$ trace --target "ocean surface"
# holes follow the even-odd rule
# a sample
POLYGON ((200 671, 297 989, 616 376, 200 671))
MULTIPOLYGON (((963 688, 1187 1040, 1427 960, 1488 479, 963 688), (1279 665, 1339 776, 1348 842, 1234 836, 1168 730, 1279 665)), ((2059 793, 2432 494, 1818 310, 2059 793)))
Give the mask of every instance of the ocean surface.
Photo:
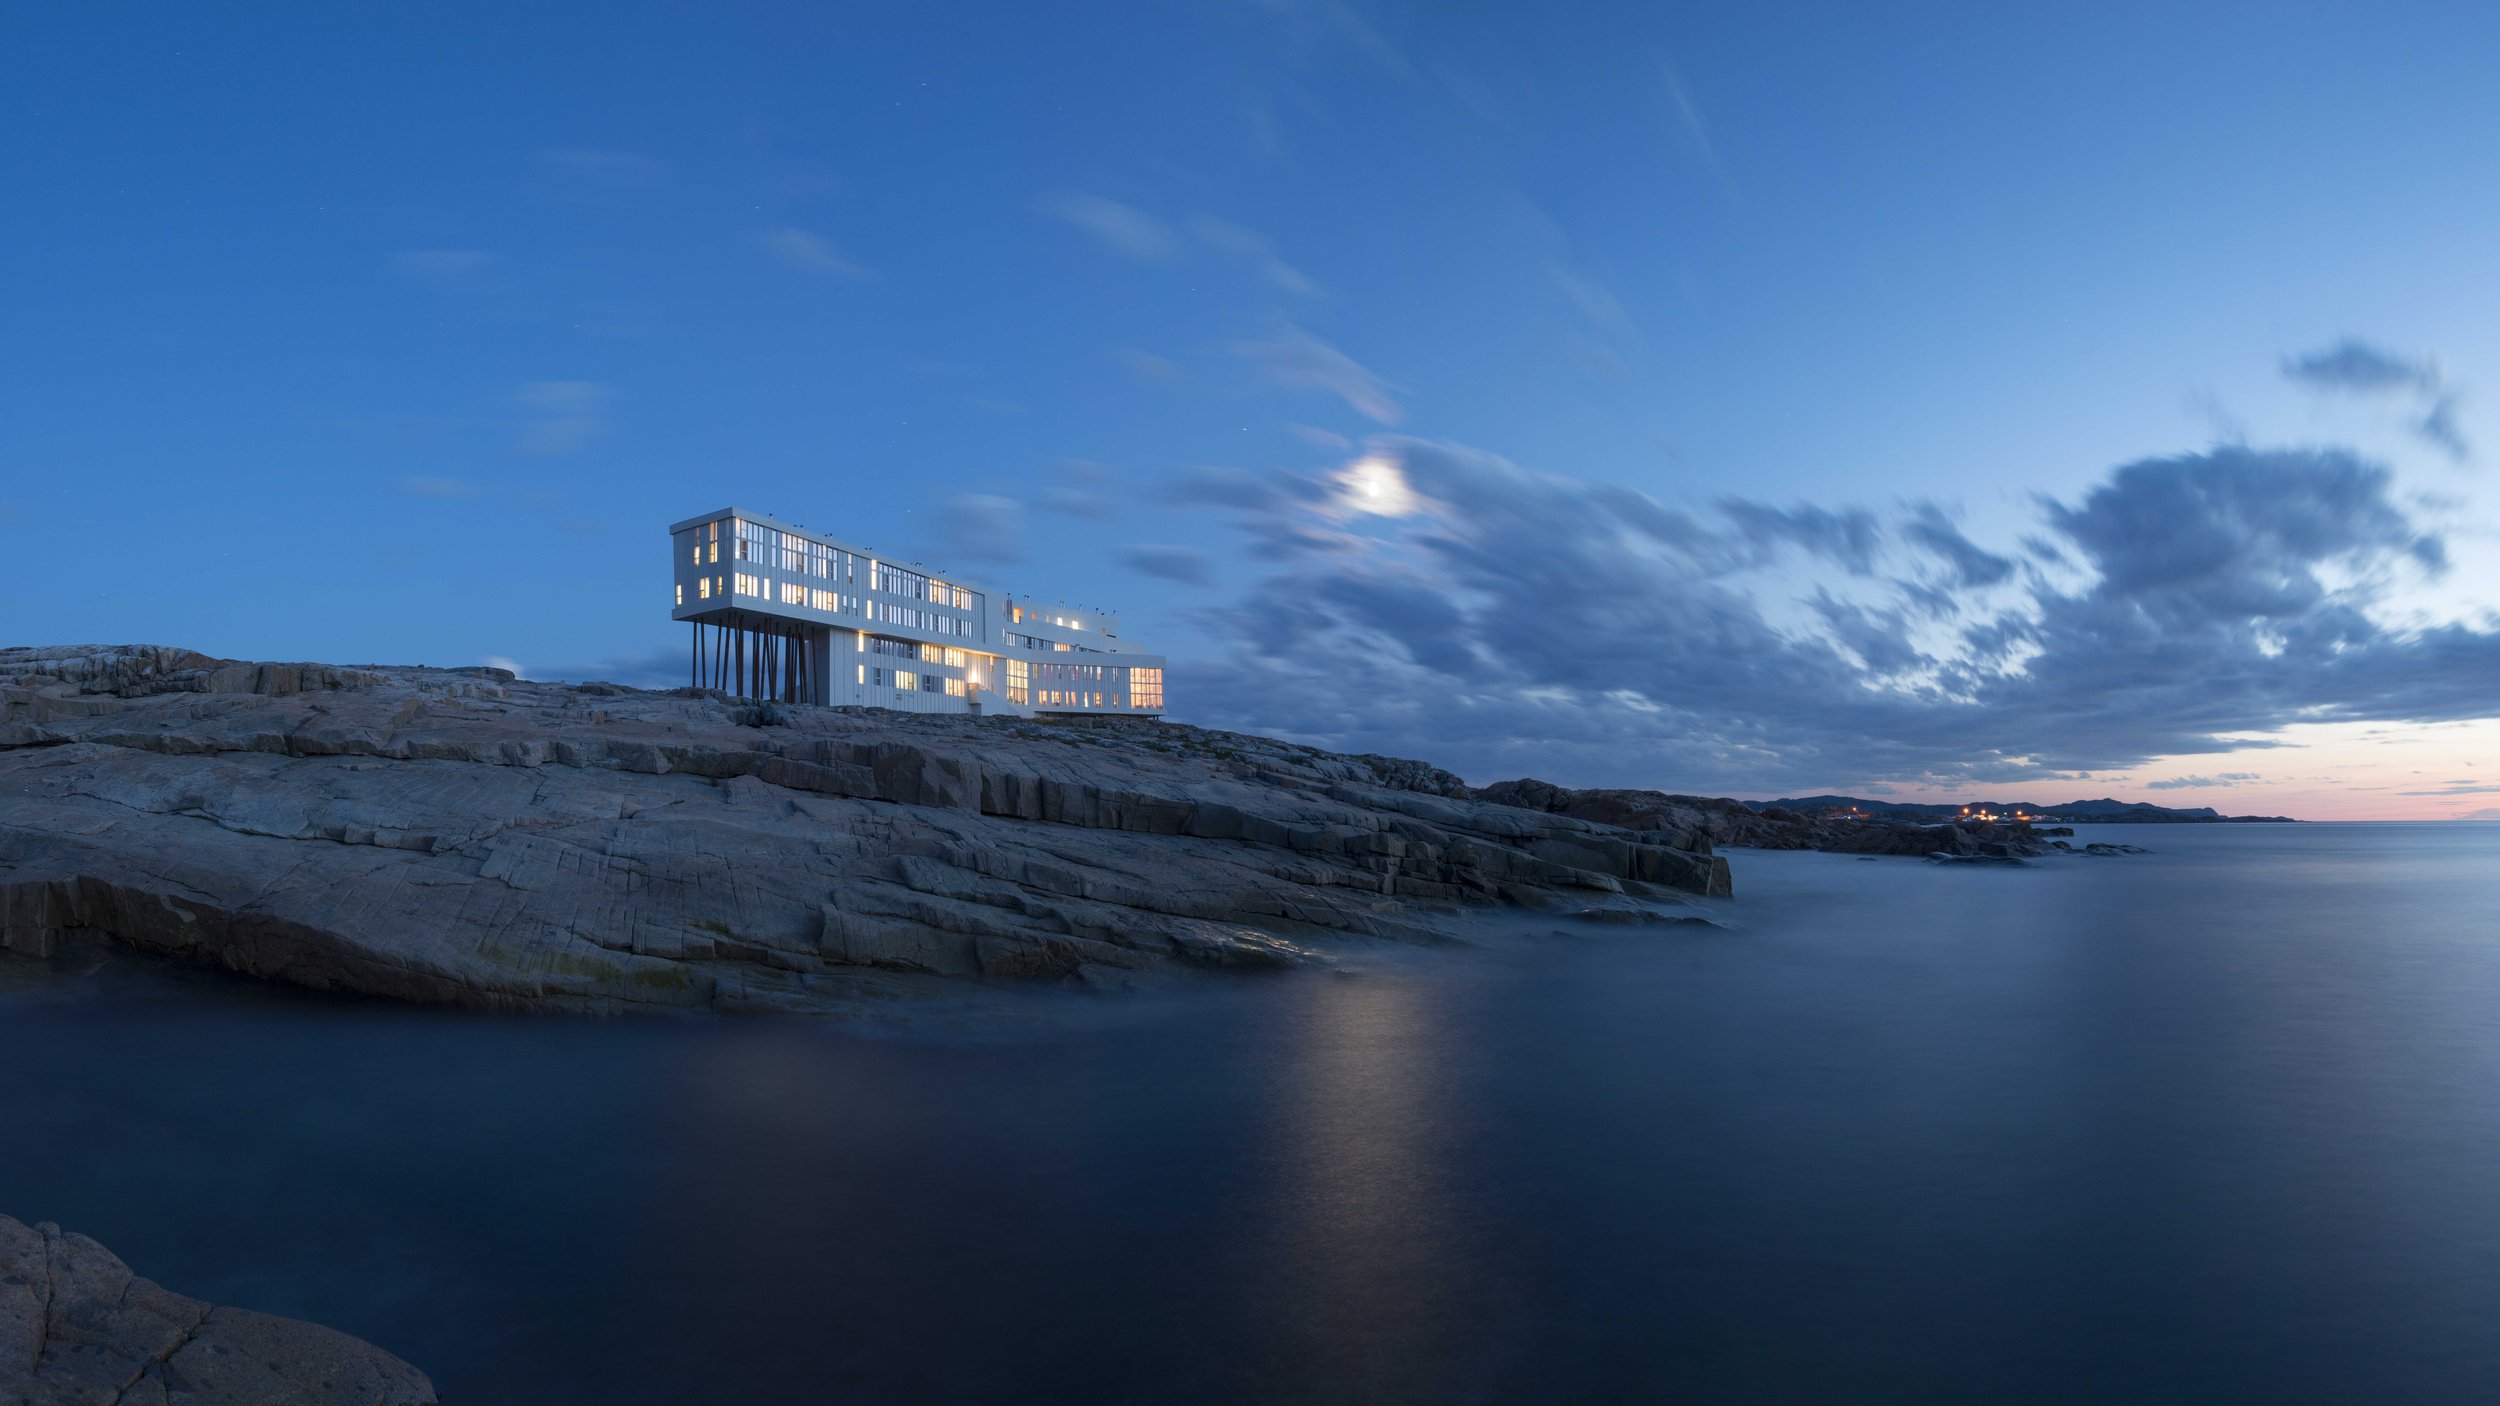
POLYGON ((2082 827, 2158 853, 1996 870, 1739 850, 1725 929, 1575 930, 1523 919, 1470 946, 1360 953, 1359 973, 1213 982, 1127 1000, 1044 993, 951 1018, 867 1028, 751 1021, 494 1018, 326 999, 133 963, 0 967, 0 1211, 84 1231, 180 1292, 335 1325, 415 1361, 453 1402, 1576 1402, 1693 1401, 2462 1402, 2500 1395, 2500 825, 2082 827))

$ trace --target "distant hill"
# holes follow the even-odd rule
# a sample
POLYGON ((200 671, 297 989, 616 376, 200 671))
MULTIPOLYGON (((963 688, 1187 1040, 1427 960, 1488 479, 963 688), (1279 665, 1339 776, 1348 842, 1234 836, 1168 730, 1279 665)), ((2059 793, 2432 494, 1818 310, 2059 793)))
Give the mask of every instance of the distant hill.
POLYGON ((2042 821, 2114 823, 2289 823, 2289 816, 2226 816, 2210 807, 2177 808, 2105 798, 2048 805, 2027 802, 1983 801, 1944 803, 1911 803, 1837 795, 1779 799, 1765 804, 1817 817, 1846 813, 1873 818, 1944 820, 1964 815, 2021 818, 2042 821))

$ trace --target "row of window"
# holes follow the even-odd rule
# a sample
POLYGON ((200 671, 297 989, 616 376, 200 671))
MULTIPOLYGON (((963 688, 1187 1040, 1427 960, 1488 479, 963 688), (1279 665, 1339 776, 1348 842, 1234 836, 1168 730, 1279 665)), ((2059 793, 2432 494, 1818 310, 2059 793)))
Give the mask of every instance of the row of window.
POLYGON ((1039 651, 1104 653, 1109 651, 1091 649, 1063 642, 1050 640, 1010 631, 1001 631, 1003 641, 1008 647, 1023 648, 1039 651))
POLYGON ((960 648, 941 646, 867 634, 860 635, 862 651, 894 656, 957 668, 969 667, 972 656, 970 652, 960 648))
POLYGON ((1128 694, 1130 707, 1137 709, 1150 709, 1159 711, 1164 708, 1163 670, 1159 667, 1137 667, 1130 670, 1128 694))
MULTIPOLYGON (((792 573, 845 582, 857 580, 857 557, 851 553, 802 536, 742 520, 733 520, 733 558, 792 573)), ((708 533, 698 530, 695 562, 701 564, 707 551, 716 562, 719 522, 707 524, 708 533)))
POLYGON ((972 609, 974 594, 964 588, 940 581, 882 562, 872 562, 871 590, 954 609, 972 609))
POLYGON ((884 688, 889 687, 901 692, 921 692, 957 697, 967 696, 969 690, 965 680, 906 670, 891 669, 862 664, 857 667, 857 680, 863 686, 884 688))
MULTIPOLYGON (((731 519, 732 560, 752 562, 785 572, 849 583, 860 580, 858 555, 796 534, 739 519, 731 519)), ((973 591, 870 558, 869 588, 877 591, 952 609, 969 610, 975 606, 973 591)), ((678 534, 687 541, 688 560, 697 566, 721 561, 722 522, 714 521, 678 534)))
POLYGON ((973 633, 972 622, 967 619, 881 601, 867 602, 866 615, 870 619, 936 634, 967 636, 973 633))
POLYGON ((860 613, 860 598, 821 588, 804 586, 798 583, 784 582, 779 584, 779 597, 782 604, 803 607, 825 613, 860 613))

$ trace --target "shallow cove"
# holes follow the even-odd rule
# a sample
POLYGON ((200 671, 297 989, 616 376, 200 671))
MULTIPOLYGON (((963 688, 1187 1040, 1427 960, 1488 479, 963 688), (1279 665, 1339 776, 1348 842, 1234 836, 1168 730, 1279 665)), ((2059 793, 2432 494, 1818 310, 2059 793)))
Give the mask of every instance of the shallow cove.
POLYGON ((1729 929, 1584 927, 1528 918, 1490 947, 1364 953, 1358 977, 1297 974, 1115 1000, 1032 993, 970 1020, 897 1023, 528 1020, 340 1002, 152 967, 0 972, 0 1211, 75 1227, 186 1294, 316 1320, 369 1339, 429 1371, 447 1400, 1610 1401, 1631 1399, 2460 1400, 2500 1376, 2500 986, 2500 825, 2078 827, 2159 853, 1999 870, 1741 851, 1729 929))

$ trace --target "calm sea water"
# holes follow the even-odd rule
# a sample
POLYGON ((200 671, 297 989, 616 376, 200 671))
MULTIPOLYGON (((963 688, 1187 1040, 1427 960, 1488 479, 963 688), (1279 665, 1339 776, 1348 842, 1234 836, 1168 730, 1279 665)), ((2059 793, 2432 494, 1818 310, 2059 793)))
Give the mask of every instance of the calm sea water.
POLYGON ((1241 981, 1137 1000, 1015 999, 983 1028, 494 1019, 330 1001, 152 970, 0 972, 0 1211, 80 1228, 182 1292, 330 1323, 410 1357, 457 1403, 766 1402, 2469 1401, 2500 1390, 2500 826, 2108 827, 2159 854, 1997 871, 1740 851, 1727 931, 1521 933, 1474 949, 1384 953, 1359 976, 1241 981))

